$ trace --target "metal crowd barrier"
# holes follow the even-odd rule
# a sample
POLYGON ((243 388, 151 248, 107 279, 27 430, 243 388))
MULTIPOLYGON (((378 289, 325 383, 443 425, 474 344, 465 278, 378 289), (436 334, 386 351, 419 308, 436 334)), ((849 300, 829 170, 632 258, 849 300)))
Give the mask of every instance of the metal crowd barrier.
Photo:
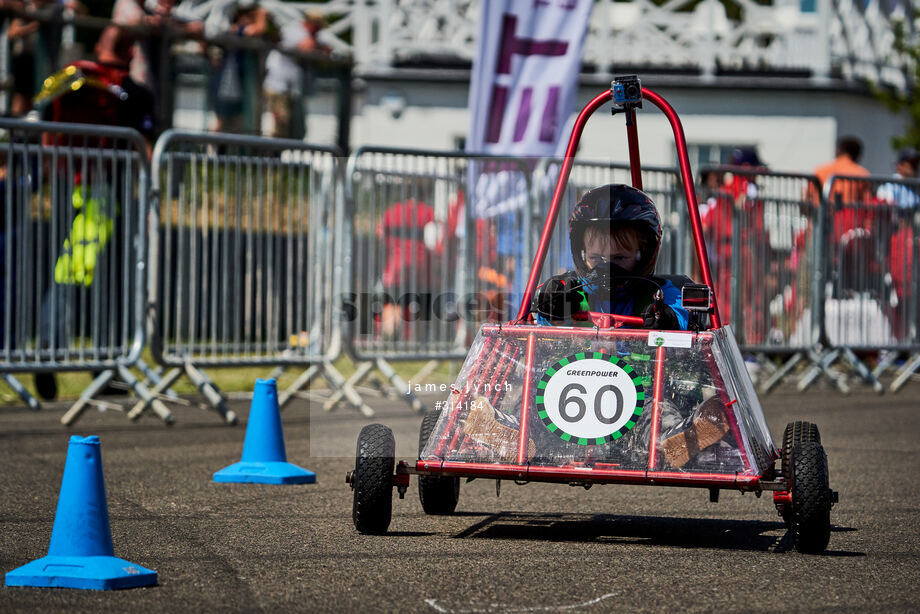
MULTIPOLYGON (((167 423, 173 416, 157 396, 186 374, 229 423, 236 420, 203 369, 242 366, 308 367, 281 397, 282 402, 319 375, 334 389, 327 410, 343 398, 367 415, 373 414, 354 387, 377 369, 416 410, 422 406, 390 361, 463 359, 470 337, 481 322, 501 322, 514 315, 558 169, 558 160, 495 159, 460 153, 365 147, 356 151, 344 166, 336 150, 293 141, 167 131, 156 144, 150 176, 141 135, 126 129, 0 120, 10 139, 0 146, 0 272, 0 374, 33 408, 38 406, 12 374, 92 370, 100 373, 63 420, 69 424, 117 373, 141 398, 128 415, 135 419, 149 406, 167 423), (331 365, 344 348, 359 365, 347 380, 331 365), (147 340, 156 362, 172 370, 160 380, 139 358, 147 340), (150 390, 129 371, 136 365, 153 378, 150 390)), ((768 391, 805 358, 813 364, 798 382, 802 390, 823 373, 846 390, 832 363, 843 357, 879 390, 878 376, 904 357, 891 388, 896 391, 920 366, 920 218, 920 181, 834 176, 821 191, 814 177, 728 167, 701 168, 700 204, 715 284, 725 319, 734 325, 742 349, 759 357, 785 358, 761 386, 768 391), (860 353, 886 351, 872 373, 860 360, 860 353)), ((674 169, 645 168, 644 187, 659 207, 664 229, 659 271, 696 276, 674 169)), ((630 181, 627 165, 577 161, 572 171, 569 209, 585 190, 607 183, 630 181)), ((567 230, 559 226, 547 262, 563 269, 571 267, 567 230)))
POLYGON ((920 366, 920 267, 916 266, 920 259, 920 181, 881 177, 854 177, 834 176, 829 179, 824 189, 826 226, 825 287, 816 300, 820 301, 825 350, 821 361, 828 365, 842 357, 880 392, 882 387, 876 378, 904 355, 908 356, 891 385, 892 391, 897 391, 920 366), (874 371, 870 372, 857 355, 882 350, 882 358, 874 371))
POLYGON ((741 167, 715 166, 700 168, 701 182, 698 191, 705 238, 716 292, 724 321, 732 324, 739 344, 745 352, 757 356, 759 365, 766 367, 773 364, 767 357, 783 359, 780 366, 764 378, 760 389, 768 392, 804 358, 813 359, 812 353, 820 337, 820 311, 810 307, 819 303, 819 286, 814 279, 823 271, 821 245, 815 238, 822 236, 820 212, 820 186, 814 176, 778 173, 741 167))
POLYGON ((145 141, 135 130, 59 123, 28 122, 2 119, 0 125, 8 140, 0 145, 0 168, 2 172, 0 235, 0 372, 32 408, 39 405, 10 374, 18 372, 51 373, 80 370, 94 371, 97 376, 61 421, 72 424, 91 400, 117 375, 164 420, 171 420, 170 412, 128 369, 139 363, 145 340, 142 308, 145 300, 146 214, 149 175, 145 141))
POLYGON ((463 360, 469 340, 481 322, 508 320, 525 283, 536 234, 531 213, 531 176, 536 160, 474 156, 462 153, 371 147, 361 147, 350 157, 346 177, 349 273, 346 295, 350 302, 348 346, 353 357, 361 363, 351 381, 357 383, 377 368, 417 411, 423 409, 410 388, 389 365, 390 360, 463 360))
MULTIPOLYGON (((202 369, 212 367, 313 365, 306 380, 297 380, 300 387, 317 375, 327 376, 337 385, 345 381, 330 364, 339 355, 339 330, 331 301, 337 294, 334 255, 334 237, 341 232, 340 159, 337 149, 306 144, 300 141, 168 131, 157 140, 152 163, 151 252, 149 273, 151 348, 157 363, 172 369, 155 388, 163 391, 184 374, 190 378, 228 423, 237 419, 202 369)), ((145 408, 142 401, 130 413, 137 416, 145 408)))

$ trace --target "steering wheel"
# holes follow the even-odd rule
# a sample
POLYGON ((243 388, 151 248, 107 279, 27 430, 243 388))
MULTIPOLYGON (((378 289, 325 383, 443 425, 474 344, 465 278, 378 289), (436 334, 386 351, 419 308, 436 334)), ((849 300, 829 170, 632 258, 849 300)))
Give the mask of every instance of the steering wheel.
POLYGON ((572 319, 578 321, 589 321, 599 328, 618 328, 628 324, 637 324, 641 326, 644 324, 643 318, 636 316, 630 316, 589 311, 578 312, 572 315, 572 319))

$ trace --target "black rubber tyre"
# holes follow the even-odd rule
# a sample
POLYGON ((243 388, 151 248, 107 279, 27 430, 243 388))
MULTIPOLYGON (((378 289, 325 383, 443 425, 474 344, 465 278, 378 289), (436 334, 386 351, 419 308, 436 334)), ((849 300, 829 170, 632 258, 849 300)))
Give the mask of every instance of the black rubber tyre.
POLYGON ((395 466, 395 440, 391 429, 381 424, 370 424, 361 430, 357 443, 355 471, 353 477, 353 521, 358 531, 363 534, 385 534, 391 520, 393 487, 392 478, 395 466))
POLYGON ((809 441, 794 445, 789 454, 791 482, 790 489, 792 496, 791 523, 790 529, 796 550, 803 553, 820 553, 827 547, 830 535, 830 511, 832 504, 832 494, 829 486, 828 469, 826 455, 820 443, 809 441))
POLYGON ((789 477, 789 453, 796 444, 807 442, 814 442, 820 444, 821 440, 818 428, 815 424, 805 421, 795 421, 787 424, 784 432, 781 453, 782 474, 788 481, 789 477))
MULTIPOLYGON (((426 514, 433 515, 450 515, 455 511, 459 498, 460 478, 426 476, 420 475, 418 481, 419 499, 426 514)), ((426 445, 434 428, 440 417, 440 410, 429 410, 424 416, 420 430, 418 452, 420 457, 426 445)))

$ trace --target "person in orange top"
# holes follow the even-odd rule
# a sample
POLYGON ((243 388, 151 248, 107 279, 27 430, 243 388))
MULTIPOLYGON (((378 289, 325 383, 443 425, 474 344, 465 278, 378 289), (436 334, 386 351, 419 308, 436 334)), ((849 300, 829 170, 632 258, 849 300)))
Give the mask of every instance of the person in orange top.
MULTIPOLYGON (((825 189, 827 183, 832 177, 836 177, 831 190, 827 195, 827 203, 832 206, 832 212, 830 232, 836 240, 857 228, 869 228, 868 211, 862 206, 874 199, 874 193, 869 189, 870 184, 860 178, 870 176, 870 171, 858 164, 863 148, 862 140, 854 136, 843 136, 837 142, 836 157, 833 161, 815 168, 813 172, 821 189, 825 189)), ((822 202, 817 187, 809 182, 804 199, 817 205, 822 202)), ((804 250, 811 231, 802 230, 795 240, 797 251, 804 250)))
MULTIPOLYGON (((831 176, 858 177, 866 177, 870 175, 869 171, 858 163, 863 150, 863 142, 856 136, 843 136, 837 141, 836 156, 833 161, 815 168, 813 172, 823 188, 831 176)), ((864 183, 842 182, 835 182, 834 188, 829 196, 832 201, 838 197, 844 202, 855 202, 864 199, 869 196, 864 183)), ((817 201, 817 197, 812 199, 817 201)))

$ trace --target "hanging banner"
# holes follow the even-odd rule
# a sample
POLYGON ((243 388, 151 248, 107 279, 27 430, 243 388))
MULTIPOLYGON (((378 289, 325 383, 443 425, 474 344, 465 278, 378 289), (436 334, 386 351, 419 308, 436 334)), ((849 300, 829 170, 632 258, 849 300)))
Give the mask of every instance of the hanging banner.
MULTIPOLYGON (((471 78, 469 104, 471 122, 466 147, 467 152, 531 158, 564 154, 562 132, 573 109, 584 41, 593 0, 491 0, 483 3, 480 30, 471 78)), ((521 183, 521 179, 501 168, 481 168, 470 176, 472 200, 471 213, 474 217, 492 217, 523 207, 527 196, 509 197, 508 184, 521 183)))

